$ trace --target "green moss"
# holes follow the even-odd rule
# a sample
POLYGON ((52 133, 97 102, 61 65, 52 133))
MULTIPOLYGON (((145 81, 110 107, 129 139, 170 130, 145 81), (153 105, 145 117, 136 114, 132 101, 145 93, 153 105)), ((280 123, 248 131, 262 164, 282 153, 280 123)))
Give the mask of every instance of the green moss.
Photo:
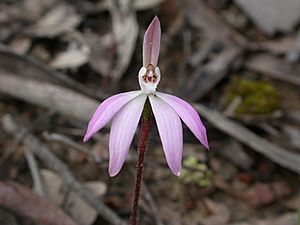
POLYGON ((195 184, 198 186, 203 187, 207 187, 211 186, 212 171, 208 168, 206 164, 198 162, 198 160, 193 156, 187 156, 183 161, 183 166, 180 177, 183 182, 187 184, 195 184))
POLYGON ((270 83, 263 81, 256 81, 243 78, 234 78, 227 91, 225 98, 225 108, 237 97, 241 97, 241 102, 234 112, 237 114, 247 114, 264 115, 272 113, 279 108, 279 103, 278 94, 276 90, 270 83))

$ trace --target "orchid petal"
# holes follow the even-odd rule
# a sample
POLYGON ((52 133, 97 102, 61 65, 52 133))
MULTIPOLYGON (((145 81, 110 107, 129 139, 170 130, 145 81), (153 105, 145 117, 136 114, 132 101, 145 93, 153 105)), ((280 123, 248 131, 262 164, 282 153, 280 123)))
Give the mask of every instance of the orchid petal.
POLYGON ((106 125, 122 107, 131 100, 141 94, 141 91, 130 91, 132 92, 127 92, 111 96, 100 104, 96 110, 89 123, 88 126, 86 133, 84 137, 84 142, 88 141, 92 136, 106 125))
POLYGON ((197 138, 208 150, 209 148, 208 141, 206 133, 206 129, 202 122, 198 113, 197 112, 190 104, 183 100, 175 96, 159 92, 156 92, 157 97, 158 96, 172 107, 183 121, 197 138))
POLYGON ((109 142, 109 172, 110 176, 114 176, 118 174, 125 160, 129 150, 130 145, 133 139, 139 121, 143 110, 147 95, 142 94, 132 100, 122 107, 121 110, 117 113, 113 119, 110 133, 109 142))
POLYGON ((182 153, 183 146, 182 125, 179 117, 177 114, 168 104, 158 97, 151 94, 149 97, 152 109, 157 125, 159 133, 162 143, 164 152, 169 166, 173 173, 179 177, 181 169, 182 153))
POLYGON ((143 46, 143 66, 147 68, 148 65, 151 64, 155 67, 157 66, 160 48, 160 43, 161 33, 160 22, 157 16, 155 16, 145 33, 144 37, 143 46))

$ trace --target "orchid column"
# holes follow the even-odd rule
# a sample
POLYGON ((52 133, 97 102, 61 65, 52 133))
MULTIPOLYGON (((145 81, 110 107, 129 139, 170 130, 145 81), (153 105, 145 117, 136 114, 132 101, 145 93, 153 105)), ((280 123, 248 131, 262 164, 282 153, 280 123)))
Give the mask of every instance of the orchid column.
POLYGON ((112 96, 102 102, 95 112, 90 121, 84 138, 84 142, 88 141, 93 135, 104 127, 108 122, 112 120, 109 142, 109 172, 110 176, 114 176, 118 174, 126 158, 140 119, 141 119, 141 131, 138 150, 137 175, 133 211, 131 219, 131 225, 137 224, 137 209, 142 177, 143 165, 145 151, 149 136, 151 126, 152 112, 155 119, 168 165, 173 173, 179 177, 181 168, 183 140, 181 119, 201 143, 208 149, 209 147, 205 128, 196 110, 188 103, 177 97, 156 91, 157 86, 161 78, 160 70, 157 65, 159 55, 161 31, 159 19, 155 17, 145 32, 143 46, 143 65, 138 74, 138 78, 141 90, 122 93, 112 96))

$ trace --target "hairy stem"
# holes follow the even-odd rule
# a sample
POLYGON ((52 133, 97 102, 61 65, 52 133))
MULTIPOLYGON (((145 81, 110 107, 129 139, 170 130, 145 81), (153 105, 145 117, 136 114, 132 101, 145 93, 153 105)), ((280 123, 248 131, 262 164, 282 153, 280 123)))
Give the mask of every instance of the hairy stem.
POLYGON ((138 148, 138 160, 136 166, 136 177, 134 194, 132 210, 131 214, 130 225, 137 225, 138 207, 140 194, 141 184, 143 172, 144 161, 146 150, 148 143, 152 125, 152 117, 150 105, 148 101, 147 101, 144 108, 143 114, 141 118, 141 125, 139 141, 138 148))

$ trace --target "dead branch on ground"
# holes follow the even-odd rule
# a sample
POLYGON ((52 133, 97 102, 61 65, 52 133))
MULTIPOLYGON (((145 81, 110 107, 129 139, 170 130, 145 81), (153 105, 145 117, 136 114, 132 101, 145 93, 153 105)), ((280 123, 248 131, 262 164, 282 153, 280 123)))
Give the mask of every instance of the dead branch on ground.
POLYGON ((0 205, 12 211, 18 215, 25 217, 29 219, 38 224, 49 225, 78 225, 72 219, 61 210, 57 208, 52 204, 45 199, 40 197, 29 189, 22 186, 16 183, 12 182, 0 182, 0 205))

